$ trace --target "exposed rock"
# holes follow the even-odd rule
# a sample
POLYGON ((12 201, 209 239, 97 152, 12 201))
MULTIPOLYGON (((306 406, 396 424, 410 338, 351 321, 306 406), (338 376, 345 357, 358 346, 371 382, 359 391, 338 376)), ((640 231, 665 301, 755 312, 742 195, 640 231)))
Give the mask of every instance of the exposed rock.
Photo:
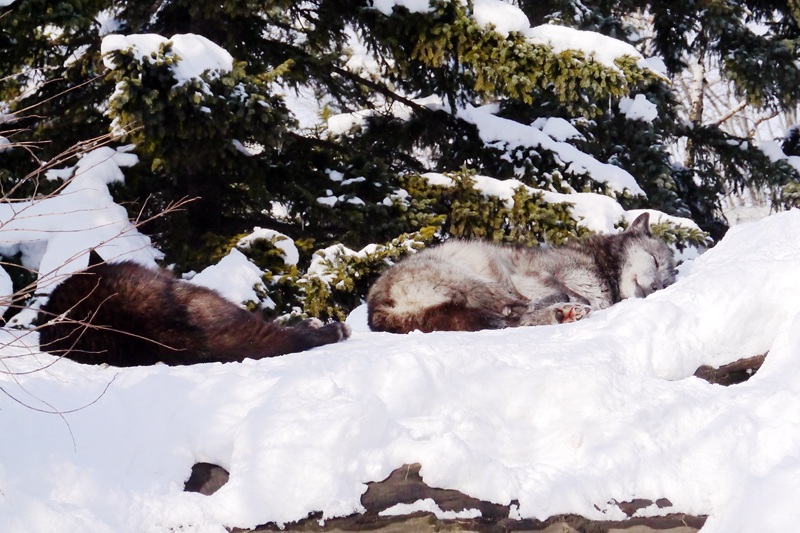
POLYGON ((630 518, 638 511, 654 504, 660 509, 672 507, 672 503, 666 498, 656 500, 655 502, 650 500, 642 499, 635 499, 628 502, 620 502, 616 505, 630 518))
POLYGON ((699 367, 696 371, 694 375, 711 383, 727 386, 737 384, 746 381, 759 370, 765 359, 767 354, 763 354, 752 357, 741 359, 732 363, 716 368, 706 365, 699 367))
MULTIPOLYGON (((515 502, 508 506, 482 501, 454 490, 433 488, 426 485, 419 473, 421 464, 405 465, 393 471, 385 481, 368 483, 368 490, 360 499, 367 512, 346 517, 322 521, 320 513, 313 514, 306 519, 279 527, 274 524, 267 524, 257 528, 252 532, 281 531, 326 532, 379 531, 383 533, 457 531, 473 531, 491 533, 512 532, 571 533, 693 533, 699 530, 705 522, 705 516, 693 516, 677 513, 655 517, 634 517, 635 511, 654 504, 660 508, 671 507, 671 503, 664 498, 654 502, 647 500, 636 500, 616 504, 631 518, 623 521, 594 521, 575 515, 559 515, 543 521, 529 519, 521 520, 508 517, 515 502), (381 512, 400 503, 410 504, 423 499, 433 499, 441 510, 457 512, 474 509, 480 510, 482 516, 472 519, 440 519, 430 513, 420 512, 398 516, 382 516, 381 512)), ((243 533, 248 530, 234 529, 231 533, 243 533)))
POLYGON ((229 472, 220 466, 208 463, 201 462, 194 465, 189 478, 185 483, 184 490, 188 492, 197 492, 206 495, 211 495, 228 482, 229 478, 229 472))

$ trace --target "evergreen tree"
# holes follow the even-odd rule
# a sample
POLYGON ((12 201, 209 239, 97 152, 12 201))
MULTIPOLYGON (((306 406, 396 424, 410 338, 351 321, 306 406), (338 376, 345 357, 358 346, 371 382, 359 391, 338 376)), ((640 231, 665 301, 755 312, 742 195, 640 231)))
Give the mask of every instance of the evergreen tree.
MULTIPOLYGON (((198 198, 181 213, 143 226, 177 270, 199 269, 218 259, 256 226, 278 230, 298 245, 300 267, 275 266, 266 254, 250 254, 270 279, 278 276, 283 297, 276 314, 301 308, 315 315, 338 316, 358 302, 381 267, 407 250, 451 235, 489 238, 500 241, 557 243, 588 231, 571 209, 569 193, 590 192, 609 196, 626 209, 646 207, 696 219, 704 230, 722 233, 718 199, 726 185, 782 185, 795 177, 792 170, 715 128, 680 122, 678 104, 666 77, 649 66, 630 46, 609 59, 581 44, 590 34, 567 33, 567 42, 551 31, 573 27, 614 37, 602 44, 636 43, 631 14, 652 14, 654 47, 672 73, 683 68, 686 54, 715 55, 745 96, 756 105, 794 106, 796 22, 787 7, 761 2, 712 2, 709 10, 687 2, 518 2, 528 19, 487 17, 486 3, 432 0, 429 9, 416 12, 387 2, 349 0, 192 2, 167 0, 154 3, 17 0, 0 10, 0 96, 7 119, 0 134, 19 144, 36 143, 35 159, 21 149, 2 153, 0 179, 6 191, 46 161, 81 142, 115 132, 119 143, 133 143, 141 163, 126 173, 126 184, 114 192, 132 214, 151 215, 178 198, 198 198), (201 36, 231 55, 231 64, 185 77, 188 58, 175 48, 183 34, 201 36), (687 167, 669 161, 667 146, 681 138, 690 141, 693 156, 687 167), (501 198, 475 181, 481 176, 516 182, 514 195, 501 198), (110 35, 160 34, 165 39, 154 49, 133 40, 111 47, 110 35), (786 62, 786 68, 757 76, 752 61, 786 62), (637 98, 655 117, 634 119, 624 110, 637 98), (318 122, 303 116, 300 101, 318 101, 318 122), (431 171, 449 176, 453 184, 445 187, 424 177, 431 171), (763 36, 747 29, 753 21, 771 24, 763 36), (546 192, 567 194, 555 202, 546 192), (529 28, 553 22, 538 33, 529 28)), ((662 229, 682 244, 705 242, 705 235, 665 225, 662 229)), ((26 195, 49 186, 33 182, 16 193, 26 195)))

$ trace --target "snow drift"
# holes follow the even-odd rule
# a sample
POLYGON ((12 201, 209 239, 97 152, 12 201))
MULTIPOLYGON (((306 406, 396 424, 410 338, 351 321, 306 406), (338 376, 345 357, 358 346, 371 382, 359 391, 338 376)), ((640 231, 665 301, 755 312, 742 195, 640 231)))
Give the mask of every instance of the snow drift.
POLYGON ((358 512, 366 482, 380 480, 401 464, 419 462, 425 482, 502 504, 518 499, 520 517, 544 518, 561 512, 613 520, 626 518, 611 501, 669 498, 672 509, 646 508, 638 514, 673 512, 710 515, 703 532, 790 531, 800 518, 796 500, 800 484, 800 211, 796 210, 732 229, 715 248, 683 266, 678 283, 643 300, 628 300, 574 324, 482 332, 396 335, 366 332, 361 308, 349 320, 357 330, 350 341, 268 360, 180 367, 106 368, 84 366, 37 352, 35 334, 3 330, 0 418, 0 530, 7 532, 149 532, 172 530, 223 533, 225 526, 251 527, 266 522, 286 523, 320 510, 328 517, 358 512), (769 351, 762 369, 746 383, 726 388, 691 377, 700 364, 718 365, 769 351), (200 460, 220 464, 230 471, 230 482, 211 497, 181 491, 192 465, 200 460))

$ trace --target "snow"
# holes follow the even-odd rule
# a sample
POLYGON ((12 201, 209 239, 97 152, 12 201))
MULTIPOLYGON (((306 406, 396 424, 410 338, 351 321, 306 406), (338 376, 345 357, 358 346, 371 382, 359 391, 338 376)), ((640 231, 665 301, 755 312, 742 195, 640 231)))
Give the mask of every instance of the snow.
POLYGON ((459 117, 477 126, 481 139, 488 144, 500 142, 513 147, 527 146, 552 151, 566 166, 566 172, 577 174, 587 173, 596 181, 607 184, 613 191, 621 192, 626 189, 635 194, 644 194, 634 177, 622 168, 606 163, 601 162, 567 143, 556 140, 534 126, 529 126, 510 120, 495 116, 496 106, 490 105, 476 108, 467 104, 465 108, 458 111, 459 117))
POLYGON ((339 114, 331 116, 327 121, 327 126, 330 132, 334 135, 339 135, 361 126, 372 113, 372 111, 367 111, 366 110, 356 112, 339 114))
POLYGON ((541 117, 535 121, 532 125, 540 130, 552 138, 557 141, 566 141, 572 139, 582 139, 583 135, 565 119, 558 117, 541 117))
POLYGON ((660 75, 665 78, 669 77, 668 76, 668 69, 663 59, 657 56, 646 57, 645 60, 647 63, 649 70, 660 75))
MULTIPOLYGON (((627 56, 635 58, 638 67, 663 76, 663 62, 644 58, 632 45, 596 32, 575 29, 553 24, 548 24, 531 27, 529 20, 522 10, 508 1, 500 0, 472 0, 472 17, 481 27, 493 29, 505 38, 512 32, 520 33, 532 43, 549 46, 555 54, 571 50, 581 51, 585 56, 615 71, 619 70, 615 63, 616 59, 627 56)), ((429 0, 372 0, 372 7, 389 17, 393 12, 394 7, 399 6, 405 7, 411 12, 422 13, 432 11, 429 0)), ((461 0, 462 5, 467 2, 461 0)))
MULTIPOLYGON (((643 300, 626 301, 574 324, 495 331, 397 335, 369 332, 364 305, 347 317, 354 336, 346 342, 267 360, 177 367, 116 368, 84 366, 39 352, 35 331, 0 328, 0 458, 0 531, 72 533, 183 531, 217 533, 272 521, 282 524, 320 510, 326 518, 362 511, 360 499, 369 481, 379 481, 404 463, 421 463, 424 480, 432 486, 459 490, 475 497, 512 506, 512 518, 544 518, 563 512, 604 520, 625 518, 613 501, 668 498, 674 507, 643 509, 639 515, 679 512, 710 515, 703 532, 791 531, 800 517, 795 500, 800 484, 800 278, 800 210, 734 227, 714 249, 681 265, 678 283, 643 300), (725 389, 691 377, 699 364, 719 365, 769 351, 763 368, 746 383, 725 389), (210 497, 181 491, 193 464, 203 460, 229 469, 231 482, 210 497)), ((124 181, 122 169, 138 163, 128 147, 87 152, 74 166, 51 171, 46 176, 64 183, 54 196, 0 205, 0 252, 21 255, 24 266, 42 272, 39 289, 45 295, 63 276, 86 266, 91 248, 110 261, 129 259, 153 266, 160 255, 109 195, 108 185, 124 181)), ((495 116, 496 106, 455 110, 458 115, 476 125, 484 141, 512 149, 528 146, 553 151, 567 172, 584 173, 616 190, 642 194, 632 175, 615 166, 602 163, 564 142, 581 136, 565 119, 541 119, 529 126, 495 116)), ((474 20, 505 35, 515 31, 559 51, 577 49, 612 69, 618 56, 632 55, 643 68, 664 68, 621 42, 593 33, 550 25, 531 28, 521 9, 500 0, 473 0, 474 20)), ((192 279, 239 304, 259 300, 264 274, 235 248, 227 256, 192 279)), ((205 37, 187 34, 172 36, 177 84, 232 70, 232 56, 205 37)), ((581 227, 611 233, 620 220, 632 221, 642 210, 625 210, 611 197, 589 193, 563 194, 529 188, 551 202, 570 202, 581 227)), ((101 51, 132 49, 139 59, 156 52, 169 40, 158 35, 106 35, 101 51)), ((317 253, 307 273, 327 283, 337 281, 328 263, 337 257, 373 254, 374 246, 356 252, 338 244, 317 253)), ((236 244, 245 251, 258 238, 274 242, 287 265, 297 265, 300 254, 291 239, 273 230, 256 228, 236 244)), ((311 88, 284 89, 302 128, 318 126, 321 103, 308 105, 311 88)), ((431 499, 386 508, 382 515, 426 511, 444 519, 478 517, 479 511, 444 512, 431 499)), ((521 182, 475 175, 476 188, 509 202, 521 182)), ((654 120, 655 106, 642 95, 621 101, 620 109, 631 120, 654 120)), ((373 7, 388 16, 398 5, 418 13, 431 11, 429 0, 372 0, 373 7)), ((327 126, 333 134, 359 126, 372 110, 332 117, 327 126)), ((373 67, 356 46, 347 67, 368 76, 373 67)), ((11 286, 7 273, 0 267, 0 310, 7 304, 11 286)), ((317 201, 331 205, 362 200, 329 192, 317 201)), ((693 222, 650 211, 652 219, 696 228, 693 222)), ((389 103, 384 110, 402 118, 410 113, 407 106, 389 103)), ((785 158, 776 142, 760 146, 772 158, 785 158)), ((452 185, 447 175, 424 174, 431 183, 452 185)), ((28 325, 36 308, 16 316, 13 324, 28 325)), ((439 98, 415 100, 433 109, 445 107, 439 98)), ((364 180, 329 174, 342 185, 364 180)), ((112 12, 99 31, 115 31, 112 12)))
MULTIPOLYGON (((579 193, 563 194, 530 187, 515 179, 499 180, 488 176, 476 175, 472 177, 477 189, 487 196, 494 196, 504 200, 508 208, 512 208, 514 192, 520 188, 525 188, 532 194, 542 194, 545 201, 549 203, 572 203, 571 213, 578 225, 597 233, 616 233, 616 225, 623 219, 630 223, 643 212, 650 212, 652 225, 667 222, 690 229, 699 229, 696 223, 690 219, 670 215, 654 210, 624 210, 621 205, 608 196, 594 193, 579 193)), ((454 186, 454 181, 444 174, 429 172, 421 175, 431 185, 450 187, 454 186)))
POLYGON ((103 36, 117 32, 122 28, 122 23, 118 20, 116 11, 111 10, 107 10, 100 12, 96 19, 99 26, 99 35, 103 36))
POLYGON ((372 0, 372 7, 385 15, 391 15, 396 6, 404 7, 413 13, 424 13, 432 11, 429 0, 372 0))
MULTIPOLYGON (((263 293, 267 292, 267 288, 262 278, 264 273, 241 252, 234 247, 225 257, 216 264, 208 267, 191 278, 190 282, 199 285, 215 290, 223 296, 235 303, 250 302, 259 302, 258 289, 263 293)), ((274 302, 269 298, 265 306, 269 308, 274 307, 274 302)))
POLYGON ((630 120, 640 120, 646 122, 651 122, 656 119, 658 115, 657 106, 647 100, 643 94, 637 94, 634 99, 623 97, 619 102, 620 111, 630 120))
POLYGON ((316 198, 316 201, 321 204, 329 207, 333 207, 339 202, 340 198, 335 196, 329 196, 325 197, 320 197, 316 198))
POLYGON ((348 71, 366 78, 377 79, 381 78, 382 67, 379 60, 372 54, 362 38, 354 28, 348 27, 345 31, 347 38, 347 45, 345 53, 349 56, 344 66, 348 71))
POLYGON ((325 107, 331 104, 332 98, 328 95, 323 95, 316 94, 315 90, 311 87, 301 85, 296 87, 290 87, 275 81, 272 86, 273 92, 277 95, 281 96, 287 108, 297 122, 299 130, 310 130, 316 128, 323 122, 321 116, 325 107))
POLYGON ((644 69, 650 69, 650 63, 631 45, 617 39, 612 38, 596 32, 580 30, 552 24, 547 24, 530 28, 525 34, 532 42, 550 46, 556 54, 569 50, 578 50, 607 67, 616 70, 615 60, 624 56, 630 56, 637 59, 637 67, 644 69))
POLYGON ((756 145, 772 162, 785 161, 800 172, 800 156, 788 156, 784 153, 780 142, 772 140, 767 141, 758 141, 756 145))
POLYGON ((252 233, 238 240, 237 247, 244 249, 249 249, 255 241, 262 239, 273 243, 275 247, 281 250, 283 259, 286 265, 297 265, 299 260, 299 252, 293 240, 287 236, 274 230, 260 227, 255 227, 252 233))
MULTIPOLYGON (((564 171, 571 174, 587 174, 594 180, 608 185, 612 191, 621 192, 627 190, 634 194, 644 195, 644 192, 630 173, 620 167, 600 161, 564 141, 582 137, 580 133, 566 120, 558 118, 541 118, 528 125, 496 116, 500 108, 496 105, 488 105, 477 107, 466 104, 465 107, 456 110, 456 116, 476 126, 484 143, 498 147, 503 147, 509 152, 526 147, 551 151, 564 166, 564 171)), ((370 109, 330 116, 327 122, 328 130, 335 136, 361 126, 367 118, 377 112, 370 109)), ((407 119, 411 111, 405 104, 392 103, 384 107, 381 112, 391 114, 401 119, 407 119)), ((432 95, 425 98, 413 100, 417 104, 433 109, 446 109, 447 107, 438 96, 432 95)), ((320 197, 317 202, 332 206, 343 199, 332 197, 320 197)), ((645 108, 646 104, 639 103, 636 108, 645 108)))
POLYGON ((399 335, 366 331, 363 307, 353 313, 354 336, 348 341, 274 359, 181 367, 111 368, 84 366, 37 352, 35 332, 1 330, 3 362, 0 428, 0 456, 12 459, 0 465, 0 530, 10 533, 36 531, 63 533, 186 531, 223 533, 225 527, 250 527, 270 521, 285 523, 321 510, 325 518, 357 512, 367 482, 381 480, 402 464, 420 462, 425 482, 505 505, 517 499, 517 515, 542 519, 557 513, 577 513, 593 519, 624 519, 612 501, 669 498, 674 507, 639 511, 644 514, 679 512, 710 515, 703 532, 789 531, 800 517, 795 498, 800 482, 800 364, 800 211, 794 210, 731 229, 715 248, 682 266, 678 283, 643 300, 628 300, 573 324, 468 333, 451 332, 399 335), (700 364, 718 365, 769 351, 763 368, 746 383, 726 388, 691 377, 700 364), (181 492, 193 462, 214 462, 231 471, 230 482, 211 497, 181 492), (60 411, 62 415, 45 414, 15 402, 12 397, 38 409, 60 411))
MULTIPOLYGON (((412 114, 412 110, 406 104, 395 101, 389 101, 377 106, 377 109, 367 109, 334 115, 328 118, 327 123, 328 130, 334 135, 340 135, 352 129, 361 127, 368 118, 377 114, 381 114, 392 115, 401 120, 408 120, 412 114)), ((412 99, 411 101, 418 105, 427 107, 433 110, 445 109, 446 107, 441 98, 435 95, 430 95, 424 98, 412 99)))
POLYGON ((108 54, 113 51, 132 50, 139 61, 146 57, 155 56, 163 45, 172 42, 172 54, 178 56, 179 60, 172 67, 177 83, 181 84, 194 79, 199 79, 202 74, 208 71, 219 73, 230 72, 233 67, 233 58, 227 51, 201 35, 189 34, 177 34, 168 39, 156 34, 139 34, 125 35, 114 34, 103 37, 101 49, 106 67, 112 70, 117 66, 108 54))
POLYGON ((11 298, 13 291, 12 281, 10 277, 0 264, 0 315, 3 315, 12 303, 11 298))
POLYGON ((437 505, 433 499, 427 498, 408 504, 401 503, 393 506, 379 513, 380 516, 394 516, 411 514, 417 512, 427 512, 433 514, 439 519, 445 520, 466 519, 471 519, 483 516, 480 511, 476 509, 463 510, 458 512, 450 511, 444 511, 437 505))
POLYGON ((521 9, 502 0, 475 0, 473 3, 473 17, 478 24, 484 27, 493 26, 495 31, 507 37, 510 32, 524 33, 530 29, 530 24, 528 18, 521 9))
POLYGON ((161 255, 151 245, 149 238, 139 232, 129 220, 126 210, 115 203, 108 190, 108 184, 125 181, 121 167, 130 167, 138 162, 137 156, 128 152, 130 147, 116 149, 102 147, 83 155, 74 167, 48 171, 46 176, 52 180, 64 180, 64 184, 51 196, 28 201, 0 203, 0 251, 9 257, 21 251, 24 266, 39 271, 41 276, 37 292, 47 293, 66 275, 87 267, 89 250, 94 249, 106 260, 130 259, 145 264, 155 266, 155 259, 161 255))

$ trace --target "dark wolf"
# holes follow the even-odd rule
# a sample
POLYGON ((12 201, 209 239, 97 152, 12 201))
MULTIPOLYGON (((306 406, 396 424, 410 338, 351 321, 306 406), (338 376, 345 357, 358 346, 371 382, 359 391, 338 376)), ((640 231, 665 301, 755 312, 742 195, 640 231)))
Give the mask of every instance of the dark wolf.
POLYGON ((650 232, 649 214, 639 215, 626 231, 615 235, 599 235, 577 240, 558 248, 530 248, 498 245, 479 241, 453 241, 421 251, 397 263, 379 278, 368 294, 368 323, 372 330, 402 333, 413 331, 456 330, 470 331, 520 326, 564 323, 581 319, 594 309, 603 309, 626 298, 646 296, 673 283, 676 276, 672 250, 650 232))
POLYGON ((89 268, 68 277, 55 288, 38 315, 41 350, 82 363, 121 366, 151 365, 160 362, 170 365, 184 365, 209 362, 229 362, 263 358, 301 351, 346 339, 350 333, 348 325, 337 322, 324 325, 318 321, 307 321, 302 327, 284 327, 268 321, 239 307, 212 290, 176 279, 166 271, 148 268, 133 262, 105 263, 92 251, 89 268))

